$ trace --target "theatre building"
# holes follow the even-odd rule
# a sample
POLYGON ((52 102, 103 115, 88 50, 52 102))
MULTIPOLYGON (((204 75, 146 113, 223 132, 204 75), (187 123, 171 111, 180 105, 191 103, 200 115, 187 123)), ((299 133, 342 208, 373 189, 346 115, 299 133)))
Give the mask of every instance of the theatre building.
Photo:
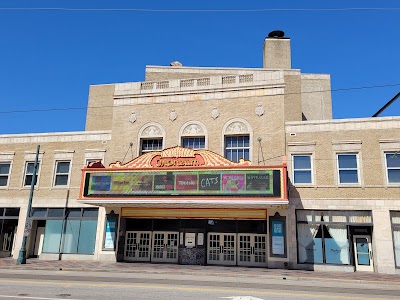
POLYGON ((165 66, 146 66, 144 81, 96 85, 90 87, 85 132, 0 135, 0 257, 18 256, 23 236, 27 236, 27 256, 45 260, 82 260, 209 265, 223 265, 322 270, 400 273, 400 117, 386 117, 333 120, 329 74, 305 74, 291 66, 290 39, 274 31, 264 40, 262 68, 187 67, 178 62, 165 66), (31 209, 27 216, 30 187, 35 175, 37 179, 31 209), (40 145, 38 171, 34 174, 36 145, 40 145))

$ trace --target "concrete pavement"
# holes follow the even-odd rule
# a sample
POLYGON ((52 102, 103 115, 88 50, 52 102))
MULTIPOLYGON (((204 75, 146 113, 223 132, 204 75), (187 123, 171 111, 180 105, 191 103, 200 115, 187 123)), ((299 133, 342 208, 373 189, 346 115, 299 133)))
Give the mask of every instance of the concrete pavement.
POLYGON ((348 283, 390 285, 396 285, 400 286, 400 275, 381 274, 362 272, 332 272, 310 271, 257 268, 214 266, 200 266, 146 263, 133 263, 121 262, 115 263, 91 261, 47 261, 36 259, 28 259, 27 264, 21 265, 16 265, 16 260, 9 258, 0 258, 0 272, 6 273, 12 270, 17 272, 19 270, 66 271, 75 273, 78 272, 95 272, 99 277, 103 272, 107 277, 112 273, 122 277, 137 274, 148 276, 152 274, 172 277, 213 278, 217 281, 221 278, 229 278, 237 280, 244 279, 251 281, 257 279, 257 281, 267 280, 288 280, 293 281, 297 280, 313 282, 348 283))

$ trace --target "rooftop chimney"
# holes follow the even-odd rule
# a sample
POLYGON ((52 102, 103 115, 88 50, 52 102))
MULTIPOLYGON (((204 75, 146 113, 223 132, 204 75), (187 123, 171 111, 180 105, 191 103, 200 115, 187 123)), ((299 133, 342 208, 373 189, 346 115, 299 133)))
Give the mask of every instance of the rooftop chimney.
POLYGON ((269 33, 264 41, 263 54, 263 68, 272 69, 291 69, 291 57, 290 42, 290 38, 284 36, 284 31, 277 30, 269 33))

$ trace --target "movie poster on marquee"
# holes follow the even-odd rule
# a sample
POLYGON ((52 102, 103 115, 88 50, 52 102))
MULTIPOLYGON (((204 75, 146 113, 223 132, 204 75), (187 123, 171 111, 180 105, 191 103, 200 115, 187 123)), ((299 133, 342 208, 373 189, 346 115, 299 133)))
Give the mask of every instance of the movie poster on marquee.
POLYGON ((174 174, 171 172, 167 172, 166 174, 160 175, 154 175, 154 190, 161 191, 169 191, 174 190, 174 174))
POLYGON ((245 178, 244 174, 222 174, 222 182, 223 190, 225 191, 229 191, 234 192, 243 191, 245 186, 244 181, 245 183, 245 178))
POLYGON ((246 190, 251 191, 272 191, 270 181, 271 177, 269 173, 249 173, 251 174, 246 174, 246 190))
POLYGON ((129 173, 115 173, 113 174, 112 175, 112 179, 111 192, 117 194, 125 194, 130 192, 131 177, 129 173))
POLYGON ((198 186, 198 179, 196 174, 180 174, 176 175, 176 190, 186 190, 184 191, 191 190, 196 191, 198 186))
POLYGON ((138 192, 144 192, 142 191, 151 192, 153 189, 153 176, 151 175, 131 175, 131 191, 138 192))

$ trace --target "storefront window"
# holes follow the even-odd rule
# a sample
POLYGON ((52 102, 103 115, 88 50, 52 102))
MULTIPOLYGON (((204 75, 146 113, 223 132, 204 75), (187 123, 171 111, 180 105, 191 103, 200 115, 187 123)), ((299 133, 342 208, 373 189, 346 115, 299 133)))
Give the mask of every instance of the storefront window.
POLYGON ((354 226, 360 223, 367 225, 372 225, 371 211, 324 211, 302 210, 296 210, 297 222, 298 254, 298 263, 320 263, 346 265, 350 265, 350 255, 349 226, 354 226))
POLYGON ((394 246, 395 258, 396 267, 400 268, 400 212, 391 212, 392 231, 393 233, 393 242, 394 246))
POLYGON ((50 214, 50 208, 48 215, 57 216, 55 220, 50 219, 46 220, 45 234, 43 248, 42 252, 47 253, 56 253, 81 254, 93 254, 95 246, 97 223, 97 209, 73 209, 67 210, 65 218, 60 219, 59 213, 62 211, 58 210, 54 210, 55 214, 50 214))
POLYGON ((60 249, 61 241, 61 235, 63 227, 63 220, 47 220, 45 230, 45 237, 44 239, 42 252, 51 253, 59 253, 60 249))
POLYGON ((349 244, 347 231, 347 227, 343 225, 325 225, 330 235, 330 238, 327 237, 324 239, 325 243, 325 255, 327 264, 350 264, 349 248, 349 244))
POLYGON ((323 263, 322 246, 322 239, 316 237, 319 229, 320 225, 298 224, 298 247, 299 263, 323 263))

